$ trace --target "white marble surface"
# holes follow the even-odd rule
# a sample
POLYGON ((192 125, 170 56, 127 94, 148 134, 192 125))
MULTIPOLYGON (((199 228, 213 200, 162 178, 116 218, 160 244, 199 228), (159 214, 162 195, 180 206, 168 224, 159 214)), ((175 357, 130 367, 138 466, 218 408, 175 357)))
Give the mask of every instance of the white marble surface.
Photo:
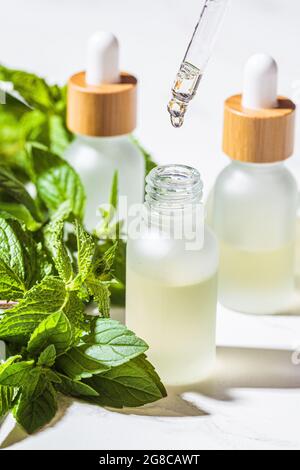
MULTIPOLYGON (((147 2, 134 0, 3 0, 1 4, 0 61, 8 65, 38 72, 53 81, 65 82, 70 74, 83 68, 85 42, 90 33, 98 29, 112 30, 120 37, 122 69, 136 73, 140 82, 138 135, 160 163, 183 162, 196 166, 201 171, 207 190, 226 161, 221 151, 223 101, 229 95, 240 91, 243 63, 254 52, 266 51, 274 55, 280 66, 280 91, 300 101, 300 55, 296 53, 300 38, 299 20, 300 0, 232 0, 220 38, 197 97, 191 107, 183 129, 172 130, 165 110, 171 84, 200 9, 201 0, 154 0, 147 2)), ((139 410, 115 412, 76 402, 65 402, 55 423, 35 436, 27 437, 15 427, 12 418, 8 418, 0 428, 0 447, 12 449, 111 449, 115 448, 208 449, 300 449, 300 367, 292 364, 292 354, 300 345, 300 303, 297 298, 295 306, 288 316, 264 317, 252 317, 232 313, 220 307, 218 311, 218 364, 215 377, 210 383, 188 390, 171 390, 167 399, 139 410)), ((300 183, 299 157, 289 163, 300 183)), ((295 154, 299 154, 299 138, 295 154)))
POLYGON ((300 449, 300 353, 295 352, 300 346, 300 316, 291 312, 287 316, 262 317, 248 316, 230 312, 219 306, 218 313, 218 358, 215 376, 207 383, 184 389, 171 389, 167 398, 139 409, 118 411, 109 410, 75 401, 63 400, 60 412, 52 424, 42 431, 29 437, 16 426, 11 416, 7 418, 0 429, 0 448, 7 449, 202 449, 300 449))

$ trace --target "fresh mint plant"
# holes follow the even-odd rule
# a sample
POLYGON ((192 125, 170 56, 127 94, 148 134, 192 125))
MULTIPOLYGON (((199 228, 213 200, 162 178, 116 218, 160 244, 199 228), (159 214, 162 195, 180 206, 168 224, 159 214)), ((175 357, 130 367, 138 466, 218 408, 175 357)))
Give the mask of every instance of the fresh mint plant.
POLYGON ((0 261, 9 271, 9 275, 16 281, 0 287, 1 300, 17 299, 18 303, 12 308, 3 312, 0 321, 0 339, 4 340, 9 349, 15 354, 0 366, 0 404, 1 416, 11 409, 17 421, 28 433, 32 433, 49 422, 55 414, 60 393, 83 399, 100 405, 117 407, 128 406, 138 406, 165 397, 165 391, 156 373, 144 355, 148 348, 145 342, 119 323, 107 317, 109 313, 109 285, 114 280, 111 270, 114 248, 109 248, 100 258, 96 240, 86 232, 81 223, 67 204, 63 204, 38 231, 30 233, 22 222, 7 213, 0 213, 0 223, 9 224, 10 235, 0 247, 0 261), (65 243, 64 230, 67 219, 72 224, 77 242, 77 248, 74 260, 65 243), (87 316, 84 311, 85 303, 93 299, 99 304, 99 317, 87 316), (49 260, 52 274, 45 274, 43 270, 39 271, 38 259, 43 249, 49 260), (31 256, 25 256, 22 250, 29 249, 21 240, 27 240, 31 256), (37 274, 33 272, 31 262, 36 257, 37 274), (38 253, 36 237, 43 248, 38 253), (32 283, 37 278, 41 279, 32 283))
MULTIPOLYGON (((13 70, 0 66, 0 81, 13 83, 14 93, 7 95, 6 105, 0 105, 0 310, 0 340, 5 342, 8 359, 0 365, 0 418, 11 410, 17 421, 28 433, 32 433, 48 423, 56 415, 60 393, 100 405, 120 408, 126 406, 140 406, 164 397, 166 392, 156 372, 145 356, 148 345, 123 325, 109 318, 111 300, 118 304, 124 304, 125 282, 125 245, 119 236, 121 224, 113 219, 111 212, 103 213, 103 226, 92 234, 87 232, 82 223, 85 205, 85 192, 79 177, 72 167, 61 157, 72 136, 66 129, 65 120, 66 101, 64 88, 49 84, 34 74, 13 70), (94 301, 99 311, 99 317, 86 315, 86 305, 94 301), (28 193, 24 182, 30 182, 33 196, 28 193), (114 239, 110 238, 113 231, 118 234, 114 239)), ((118 174, 112 181, 111 205, 114 210, 118 202, 118 174)), ((153 164, 149 155, 144 152, 148 168, 153 164)))

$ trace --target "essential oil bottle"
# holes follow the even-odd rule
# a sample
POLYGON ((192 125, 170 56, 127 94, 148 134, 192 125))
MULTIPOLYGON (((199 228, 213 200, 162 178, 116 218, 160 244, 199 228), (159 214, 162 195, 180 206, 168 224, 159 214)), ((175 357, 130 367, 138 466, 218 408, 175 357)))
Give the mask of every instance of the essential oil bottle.
POLYGON ((130 233, 127 248, 126 322, 128 327, 146 340, 150 347, 148 355, 164 382, 169 385, 180 385, 198 382, 206 378, 213 369, 215 358, 215 339, 217 288, 218 249, 216 238, 204 224, 204 216, 201 202, 202 196, 202 182, 198 171, 189 167, 180 165, 159 166, 151 171, 146 180, 146 198, 137 234, 130 233))
MULTIPOLYGON (((118 171, 118 178, 119 196, 126 196, 128 209, 134 204, 142 203, 144 199, 144 186, 145 168, 144 157, 130 136, 136 125, 137 80, 133 75, 119 71, 119 44, 116 38, 112 33, 98 32, 91 37, 88 44, 86 72, 79 72, 71 77, 68 84, 68 93, 67 124, 69 129, 76 134, 76 138, 67 150, 65 157, 78 172, 84 184, 87 196, 87 203, 85 221, 88 230, 93 230, 100 221, 98 210, 99 206, 109 202, 110 192, 114 174, 118 171)), ((126 217, 127 211, 121 216, 126 217)))
POLYGON ((277 64, 271 56, 258 54, 250 58, 245 68, 244 89, 243 95, 232 96, 225 103, 224 137, 223 144, 224 153, 230 157, 231 162, 217 178, 210 203, 211 212, 209 218, 220 244, 219 299, 223 305, 237 311, 256 314, 268 314, 282 312, 287 308, 294 286, 294 264, 295 230, 297 203, 297 186, 293 176, 283 163, 293 152, 294 139, 295 105, 288 99, 277 95, 277 64))

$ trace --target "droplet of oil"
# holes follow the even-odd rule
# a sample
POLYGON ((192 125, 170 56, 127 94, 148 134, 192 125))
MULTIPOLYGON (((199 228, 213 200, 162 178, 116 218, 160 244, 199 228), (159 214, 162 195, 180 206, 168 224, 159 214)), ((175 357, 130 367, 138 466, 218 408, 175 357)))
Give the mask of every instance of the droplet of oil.
POLYGON ((184 121, 184 120, 183 116, 173 116, 171 115, 170 117, 172 125, 174 126, 172 127, 178 128, 182 126, 184 121))
POLYGON ((173 126, 173 127, 178 128, 182 126, 184 121, 184 116, 186 111, 186 107, 185 103, 181 102, 175 98, 173 98, 168 104, 168 109, 170 116, 171 122, 173 126))

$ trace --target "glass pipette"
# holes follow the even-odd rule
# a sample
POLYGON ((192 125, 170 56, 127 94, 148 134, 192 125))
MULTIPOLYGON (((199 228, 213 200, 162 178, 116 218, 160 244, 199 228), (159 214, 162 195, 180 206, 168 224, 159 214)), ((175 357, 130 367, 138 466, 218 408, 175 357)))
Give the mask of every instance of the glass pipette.
POLYGON ((183 123, 186 110, 189 103, 195 95, 207 64, 212 52, 213 47, 229 0, 205 0, 199 19, 176 77, 172 90, 173 97, 168 104, 168 109, 170 116, 173 127, 181 127, 183 123))

